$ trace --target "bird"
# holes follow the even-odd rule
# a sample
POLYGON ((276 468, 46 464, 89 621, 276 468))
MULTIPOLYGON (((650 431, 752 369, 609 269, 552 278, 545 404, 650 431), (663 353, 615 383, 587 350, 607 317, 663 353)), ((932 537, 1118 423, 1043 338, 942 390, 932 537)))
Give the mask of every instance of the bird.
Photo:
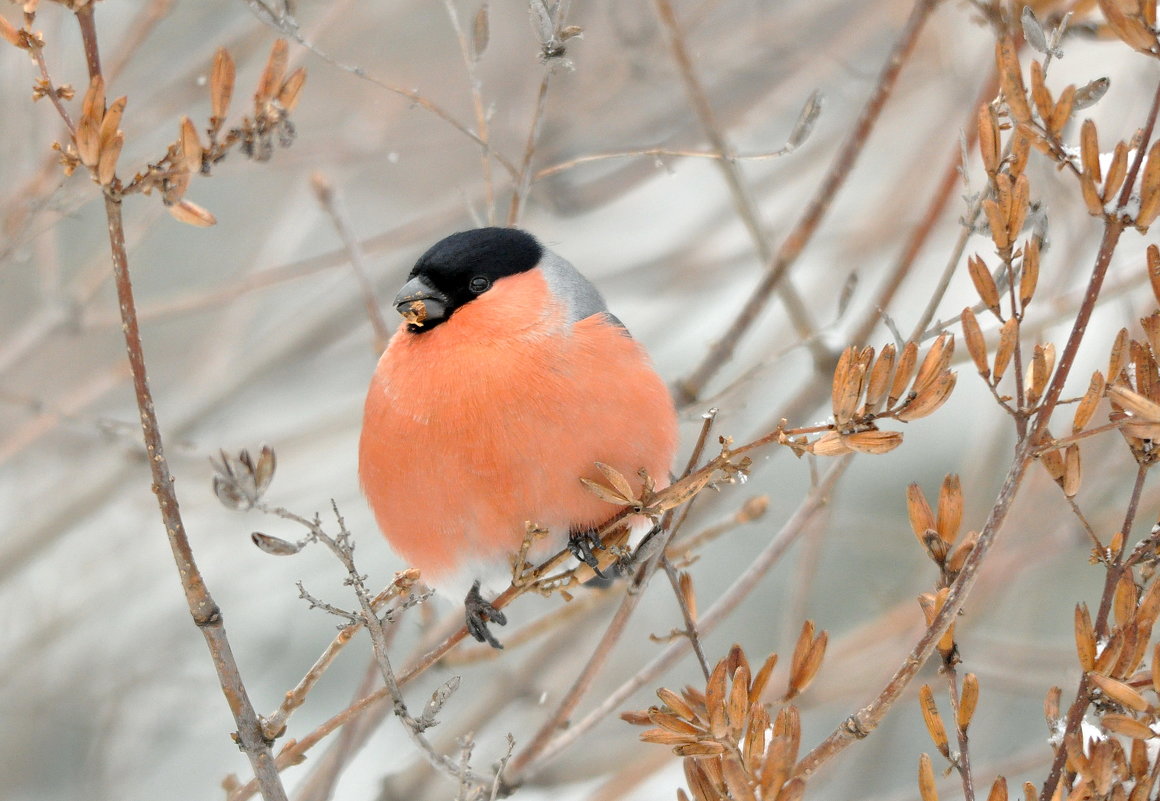
POLYGON ((596 463, 607 465, 626 477, 638 494, 648 475, 658 489, 665 487, 678 442, 677 416, 671 395, 643 347, 607 308, 601 294, 575 267, 520 228, 487 227, 453 233, 433 245, 419 258, 392 303, 403 319, 378 361, 367 393, 359 445, 358 467, 361 487, 389 546, 439 592, 459 592, 471 582, 464 601, 468 632, 478 641, 503 648, 487 624, 506 625, 506 616, 481 595, 481 588, 506 587, 511 573, 511 555, 519 551, 530 523, 550 532, 530 555, 550 554, 566 543, 578 557, 594 565, 592 532, 620 511, 585 487, 582 479, 607 484, 596 463))

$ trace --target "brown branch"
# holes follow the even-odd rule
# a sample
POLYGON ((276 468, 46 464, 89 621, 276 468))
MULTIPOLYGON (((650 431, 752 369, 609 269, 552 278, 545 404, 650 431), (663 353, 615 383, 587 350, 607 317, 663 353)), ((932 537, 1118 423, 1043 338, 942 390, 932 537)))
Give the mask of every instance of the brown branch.
POLYGON ((771 293, 779 286, 793 264, 809 242, 858 158, 890 95, 903 66, 913 51, 925 22, 937 4, 939 0, 916 0, 913 10, 880 75, 876 87, 849 136, 799 221, 782 244, 761 280, 722 337, 712 347, 691 374, 678 382, 679 402, 686 403, 699 396, 724 363, 729 361, 739 341, 747 332, 765 306, 771 293))

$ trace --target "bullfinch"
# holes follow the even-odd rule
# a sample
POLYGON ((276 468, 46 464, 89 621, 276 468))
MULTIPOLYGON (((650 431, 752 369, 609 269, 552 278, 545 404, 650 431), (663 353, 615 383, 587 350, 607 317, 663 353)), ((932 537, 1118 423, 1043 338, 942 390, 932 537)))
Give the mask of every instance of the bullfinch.
POLYGON ((599 461, 616 469, 640 491, 642 469, 661 487, 666 487, 677 441, 676 413, 669 393, 642 347, 607 309, 598 291, 568 262, 519 229, 491 227, 452 234, 421 255, 393 302, 404 319, 379 360, 367 394, 359 454, 360 482, 378 523, 393 549, 438 590, 461 592, 471 583, 466 602, 468 629, 476 639, 501 647, 487 628, 487 620, 502 625, 507 620, 480 595, 480 583, 510 578, 510 558, 522 545, 529 521, 550 532, 531 557, 552 553, 568 542, 576 555, 592 564, 591 533, 619 510, 584 487, 581 477, 607 484, 594 464, 599 461))

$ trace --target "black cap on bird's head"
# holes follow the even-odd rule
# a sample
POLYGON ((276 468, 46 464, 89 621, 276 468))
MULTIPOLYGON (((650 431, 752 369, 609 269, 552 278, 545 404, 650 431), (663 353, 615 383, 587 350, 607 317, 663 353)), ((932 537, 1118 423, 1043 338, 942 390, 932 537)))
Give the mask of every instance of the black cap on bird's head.
POLYGON ((448 319, 454 311, 490 289, 496 280, 536 268, 545 250, 535 238, 523 231, 511 228, 488 227, 453 234, 438 242, 420 257, 394 300, 395 307, 408 323, 408 332, 417 333, 428 331, 448 319))

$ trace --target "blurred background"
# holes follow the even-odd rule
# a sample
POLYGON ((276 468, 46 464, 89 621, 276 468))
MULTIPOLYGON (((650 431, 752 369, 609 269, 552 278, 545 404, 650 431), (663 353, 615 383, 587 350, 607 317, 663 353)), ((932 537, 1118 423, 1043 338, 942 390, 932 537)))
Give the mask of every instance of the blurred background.
MULTIPOLYGON (((479 130, 471 87, 476 83, 494 151, 517 167, 524 158, 545 69, 551 69, 531 171, 562 168, 531 183, 519 222, 589 276, 672 384, 690 375, 738 314, 776 249, 802 216, 865 106, 914 6, 910 0, 682 0, 674 5, 692 65, 729 149, 743 157, 782 149, 810 93, 823 95, 823 111, 802 146, 780 158, 737 158, 738 195, 714 158, 650 154, 572 163, 591 154, 649 150, 710 152, 712 146, 688 93, 653 3, 572 2, 567 22, 584 30, 567 44, 566 65, 545 66, 525 2, 490 3, 487 48, 466 62, 455 26, 470 40, 479 1, 299 2, 293 10, 306 46, 291 42, 290 61, 310 74, 293 118, 298 138, 263 164, 232 154, 186 194, 218 218, 209 230, 177 223, 154 196, 126 199, 127 239, 152 387, 188 532, 258 712, 271 712, 333 637, 337 620, 299 600, 295 581, 334 604, 352 606, 340 566, 320 548, 278 559, 250 545, 251 530, 297 539, 292 524, 224 509, 212 494, 210 456, 270 443, 280 463, 268 500, 307 515, 340 505, 372 585, 384 586, 401 565, 379 535, 358 488, 355 460, 363 397, 378 354, 350 256, 310 180, 320 174, 334 190, 337 213, 362 244, 366 272, 380 299, 390 299, 419 253, 449 232, 507 218, 513 180, 494 158, 489 191, 477 143, 427 106, 433 103, 463 128, 479 130), (739 195, 750 202, 764 245, 757 244, 738 209, 739 195)), ((121 335, 99 190, 81 173, 65 179, 50 148, 64 129, 49 103, 29 101, 36 70, 24 52, 4 45, 0 50, 0 630, 0 799, 222 798, 225 776, 251 777, 202 637, 191 623, 150 487, 121 335)), ((933 325, 977 301, 961 263, 941 299, 935 293, 962 231, 968 196, 985 185, 974 148, 961 178, 953 163, 993 69, 993 36, 970 3, 945 1, 930 13, 879 120, 790 277, 807 339, 774 298, 696 400, 682 407, 684 460, 708 407, 721 409, 715 431, 746 442, 787 417, 799 427, 826 419, 831 367, 813 356, 908 337, 935 296, 933 325), (930 213, 933 227, 885 307, 883 293, 914 231, 930 213)), ((806 617, 830 632, 829 654, 801 704, 807 749, 876 695, 924 628, 915 598, 938 578, 906 523, 905 485, 918 481, 932 501, 946 472, 963 476, 966 528, 980 529, 1010 460, 1013 428, 967 362, 951 400, 935 415, 906 426, 904 446, 884 456, 859 456, 836 487, 822 524, 811 529, 704 645, 711 663, 739 641, 756 665, 776 649, 785 666, 806 617)), ((1041 699, 1054 683, 1074 693, 1073 604, 1097 600, 1103 573, 1088 563, 1089 544, 1053 483, 1034 468, 957 628, 964 666, 983 687, 971 743, 978 777, 1041 781, 1051 758, 1041 699)), ((235 107, 244 110, 277 33, 244 2, 100 2, 95 13, 112 96, 128 95, 122 173, 161 156, 187 114, 201 127, 209 115, 208 74, 216 48, 227 47, 239 65, 235 107)), ((445 748, 472 731, 478 770, 502 756, 507 733, 526 743, 575 677, 615 607, 601 601, 544 638, 458 667, 437 669, 406 692, 418 704, 454 671, 464 679, 433 737, 445 748)), ((686 527, 690 532, 729 518, 751 497, 769 496, 768 514, 715 540, 691 567, 703 609, 719 597, 797 508, 817 475, 834 464, 771 448, 757 455, 751 480, 699 498, 686 527)), ((531 778, 520 794, 527 799, 670 798, 683 781, 679 761, 613 715, 531 778)), ((1032 321, 1039 339, 1062 346, 1100 238, 1073 181, 1032 154, 1032 192, 1048 239, 1032 321)), ((911 690, 876 733, 824 767, 807 791, 815 798, 914 798, 916 754, 931 747, 911 690)), ((1104 142, 1127 137, 1143 122, 1156 78, 1154 66, 1122 45, 1085 34, 1081 17, 1048 74, 1052 88, 1109 76, 1109 93, 1091 110, 1104 142)), ((357 750, 332 790, 336 799, 452 798, 456 789, 428 772, 391 719, 357 750)), ((1126 233, 1066 396, 1082 394, 1117 330, 1152 310, 1141 236, 1126 233)), ((1117 434, 1084 445, 1086 483, 1076 500, 1101 537, 1117 530, 1135 467, 1117 434)), ((682 624, 670 588, 659 576, 580 715, 663 648, 653 640, 682 624)), ((290 721, 287 737, 302 737, 355 697, 369 661, 369 641, 359 636, 290 721)), ((46 1, 35 19, 55 81, 85 86, 84 58, 73 15, 46 1)), ((701 680, 689 657, 623 707, 646 708, 656 688, 701 680)), ((563 602, 529 596, 510 608, 507 636, 563 602)), ((305 791, 328 740, 283 776, 292 795, 305 791)), ((421 641, 425 614, 410 613, 394 643, 400 659, 421 641)), ((1156 521, 1157 492, 1146 486, 1138 529, 1156 521)), ((966 251, 993 255, 988 239, 975 234, 966 251)), ((451 603, 434 599, 427 614, 452 614, 451 603)), ((0 14, 19 25, 19 6, 3 5, 0 14)), ((1043 18, 1068 4, 1037 3, 1043 18)))

